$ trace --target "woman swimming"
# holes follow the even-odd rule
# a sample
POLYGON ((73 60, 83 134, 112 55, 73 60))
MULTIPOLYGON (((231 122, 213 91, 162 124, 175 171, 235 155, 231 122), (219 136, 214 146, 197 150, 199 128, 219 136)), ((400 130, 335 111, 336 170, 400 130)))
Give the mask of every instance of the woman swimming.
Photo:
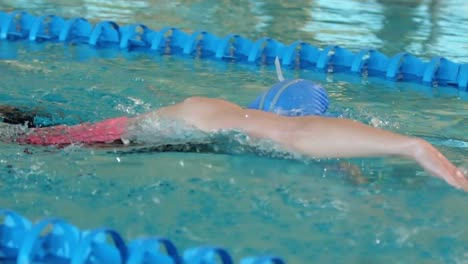
MULTIPOLYGON (((434 176, 442 179, 454 187, 468 191, 468 178, 440 152, 425 140, 399 134, 365 125, 356 121, 347 119, 309 115, 305 116, 286 116, 255 109, 245 109, 233 103, 219 99, 200 97, 191 97, 179 103, 165 107, 134 117, 120 117, 106 120, 92 124, 88 123, 71 126, 63 125, 51 127, 40 127, 28 129, 15 129, 14 140, 10 135, 9 139, 22 144, 49 145, 87 144, 113 143, 130 144, 134 142, 144 143, 138 136, 139 128, 150 129, 155 138, 165 135, 172 140, 178 129, 194 129, 206 133, 221 131, 240 131, 253 138, 271 141, 288 151, 316 158, 368 157, 381 156, 399 156, 413 160, 434 176), (183 128, 179 126, 158 126, 167 121, 184 124, 183 128)), ((201 142, 210 138, 200 138, 201 142)))

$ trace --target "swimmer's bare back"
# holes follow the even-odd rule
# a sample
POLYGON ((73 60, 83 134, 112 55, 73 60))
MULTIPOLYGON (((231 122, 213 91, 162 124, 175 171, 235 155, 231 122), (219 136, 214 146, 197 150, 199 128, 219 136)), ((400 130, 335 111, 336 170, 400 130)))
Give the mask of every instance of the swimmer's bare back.
MULTIPOLYGON (((82 124, 75 126, 62 126, 46 128, 36 128, 17 140, 21 143, 47 145, 56 145, 80 143, 88 144, 109 143, 121 140, 125 143, 125 138, 131 138, 129 131, 140 123, 149 121, 158 122, 162 119, 167 119, 180 121, 205 132, 216 132, 222 130, 234 130, 241 131, 254 138, 270 140, 278 144, 286 150, 317 158, 327 157, 332 158, 348 157, 399 156, 414 160, 432 175, 443 179, 451 185, 468 191, 468 179, 434 147, 424 140, 399 134, 368 126, 352 120, 337 118, 330 118, 315 116, 288 117, 258 110, 246 109, 225 100, 200 97, 192 97, 182 102, 131 118, 124 117, 105 120, 94 124, 82 124)), ((155 136, 164 131, 154 131, 155 136)))

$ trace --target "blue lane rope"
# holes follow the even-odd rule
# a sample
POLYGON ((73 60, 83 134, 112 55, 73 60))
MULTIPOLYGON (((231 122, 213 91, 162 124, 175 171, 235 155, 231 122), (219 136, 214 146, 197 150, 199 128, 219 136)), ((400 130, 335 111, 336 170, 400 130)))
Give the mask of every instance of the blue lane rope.
POLYGON ((153 30, 143 24, 135 24, 122 26, 112 21, 102 21, 94 25, 89 22, 84 18, 74 18, 67 20, 55 15, 46 15, 37 17, 21 11, 7 13, 0 11, 0 40, 28 40, 32 42, 42 42, 46 41, 79 44, 86 44, 98 48, 106 48, 117 47, 123 50, 132 51, 143 51, 162 55, 169 54, 189 56, 255 64, 273 64, 276 57, 280 59, 282 66, 297 69, 312 69, 325 72, 341 72, 365 76, 379 77, 394 81, 408 81, 420 83, 425 85, 450 86, 464 92, 468 92, 468 64, 459 64, 439 56, 434 57, 428 61, 424 61, 406 52, 399 53, 391 57, 373 49, 364 49, 354 53, 340 46, 330 45, 320 49, 304 41, 296 41, 288 46, 274 39, 266 37, 253 41, 236 34, 229 34, 223 37, 217 36, 205 31, 198 31, 191 33, 184 32, 174 27, 165 27, 158 31, 153 30))
MULTIPOLYGON (((61 219, 55 218, 44 219, 33 223, 26 218, 11 210, 0 209, 0 262, 23 264, 36 263, 85 264, 106 264, 110 263, 137 264, 233 264, 234 260, 225 249, 213 246, 203 246, 186 249, 180 254, 176 246, 168 239, 159 237, 139 238, 126 243, 122 236, 114 230, 106 228, 100 228, 92 230, 82 231, 75 226, 61 219)), ((237 263, 242 264, 286 264, 281 258, 275 256, 244 257, 237 263)))

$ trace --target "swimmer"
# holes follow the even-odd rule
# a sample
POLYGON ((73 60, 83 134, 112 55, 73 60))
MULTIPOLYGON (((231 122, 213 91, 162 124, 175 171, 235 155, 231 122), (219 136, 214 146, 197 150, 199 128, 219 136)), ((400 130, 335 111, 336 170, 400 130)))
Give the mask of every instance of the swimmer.
MULTIPOLYGON (((157 124, 164 120, 173 120, 207 133, 211 133, 219 131, 240 131, 253 138, 272 141, 277 144, 285 150, 315 158, 338 158, 392 156, 398 156, 413 160, 432 175, 442 179, 454 187, 468 191, 468 178, 442 154, 428 142, 422 139, 399 134, 366 125, 356 121, 342 118, 326 117, 314 115, 300 116, 287 116, 265 111, 253 109, 246 109, 231 102, 219 99, 200 97, 191 97, 181 102, 133 117, 121 117, 109 119, 92 124, 86 123, 73 126, 60 125, 51 127, 17 128, 14 136, 4 140, 13 140, 21 144, 48 145, 91 144, 113 143, 130 144, 139 140, 133 132, 136 127, 140 127, 147 123, 157 124)), ((174 133, 158 126, 151 126, 152 132, 155 136, 174 133)), ((19 126, 12 124, 3 124, 3 126, 19 126)))
POLYGON ((202 97, 191 97, 181 102, 133 117, 117 117, 94 123, 85 123, 72 126, 63 125, 53 126, 46 124, 36 123, 36 116, 51 117, 37 109, 26 111, 10 106, 0 106, 0 118, 5 123, 0 123, 0 141, 12 141, 22 144, 63 146, 73 144, 97 145, 104 144, 117 144, 121 145, 155 143, 155 137, 164 150, 166 145, 171 149, 172 144, 203 146, 209 144, 209 134, 225 131, 238 131, 258 140, 265 140, 275 143, 283 150, 314 158, 338 158, 392 156, 398 156, 413 160, 432 175, 442 179, 454 187, 468 191, 468 178, 463 173, 432 145, 423 139, 403 135, 370 126, 348 119, 323 116, 328 108, 328 98, 325 89, 308 80, 284 80, 278 59, 275 61, 279 82, 258 97, 246 108, 225 100, 202 97), (192 134, 196 131, 202 132, 200 137, 186 139, 181 130, 189 129, 192 134), (144 129, 146 137, 138 135, 144 129))

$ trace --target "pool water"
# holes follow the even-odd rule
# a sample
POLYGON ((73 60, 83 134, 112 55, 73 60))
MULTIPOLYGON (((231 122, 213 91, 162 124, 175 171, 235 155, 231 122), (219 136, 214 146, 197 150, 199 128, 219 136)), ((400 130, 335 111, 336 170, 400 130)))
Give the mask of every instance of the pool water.
MULTIPOLYGON (((13 209, 33 219, 56 216, 66 219, 84 229, 107 225, 120 231, 128 239, 143 235, 161 235, 169 238, 181 249, 206 244, 223 246, 236 257, 267 253, 281 256, 289 263, 466 263, 468 256, 468 214, 464 209, 468 196, 431 177, 412 162, 396 158, 309 160, 256 155, 229 141, 225 150, 236 154, 210 153, 160 153, 129 148, 89 148, 74 146, 64 148, 30 147, 0 142, 0 207, 13 209), (345 167, 359 169, 363 175, 357 177, 345 167)), ((132 1, 114 1, 111 5, 89 0, 85 1, 31 1, 2 1, 0 10, 24 9, 36 15, 52 12, 65 17, 84 16, 96 20, 112 19, 120 23, 142 22, 155 29, 168 25, 178 26, 188 31, 205 29, 218 35, 235 32, 253 39, 266 35, 287 43, 300 38, 318 46, 331 43, 355 50, 366 46, 375 47, 388 55, 405 50, 424 58, 439 54, 458 62, 467 62, 466 45, 466 5, 460 1, 384 1, 299 1, 302 5, 245 1, 241 4, 211 1, 132 1)), ((124 115, 134 115, 196 95, 219 97, 245 105, 277 79, 273 68, 180 57, 93 50, 85 46, 66 47, 61 44, 35 44, 1 41, 0 50, 16 55, 11 60, 0 60, 0 103, 41 107, 55 113, 56 120, 70 124, 124 115)), ((397 83, 348 75, 286 70, 285 76, 309 78, 321 83, 329 92, 332 112, 401 133, 424 137, 441 149, 455 164, 468 167, 468 105, 464 95, 448 88, 427 87, 409 83, 397 83)))

